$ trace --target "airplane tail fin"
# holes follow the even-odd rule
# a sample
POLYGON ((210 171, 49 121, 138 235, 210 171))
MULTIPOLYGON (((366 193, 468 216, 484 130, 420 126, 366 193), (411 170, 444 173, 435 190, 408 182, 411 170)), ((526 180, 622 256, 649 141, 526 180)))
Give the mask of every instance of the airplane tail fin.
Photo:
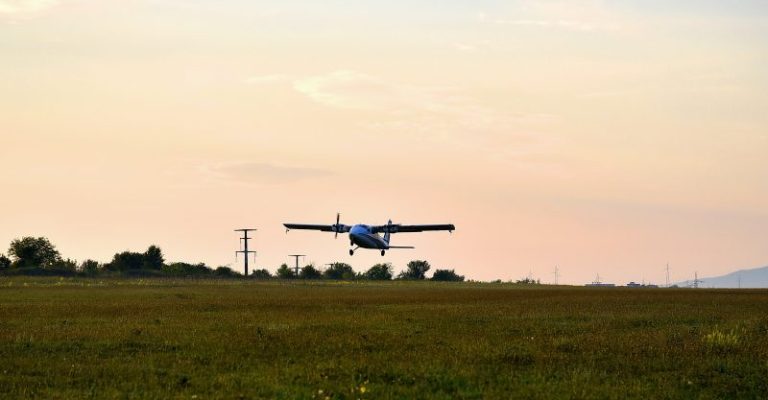
POLYGON ((386 244, 389 245, 390 241, 390 230, 389 228, 392 224, 391 218, 388 222, 388 228, 385 233, 383 239, 386 244))

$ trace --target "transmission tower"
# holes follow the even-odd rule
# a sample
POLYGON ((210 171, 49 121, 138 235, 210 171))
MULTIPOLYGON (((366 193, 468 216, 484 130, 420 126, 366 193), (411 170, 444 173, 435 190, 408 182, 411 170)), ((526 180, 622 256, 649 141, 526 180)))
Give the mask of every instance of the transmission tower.
POLYGON ((254 238, 248 236, 248 233, 257 230, 254 228, 243 228, 241 229, 236 229, 235 232, 242 232, 243 236, 240 238, 241 244, 241 250, 235 252, 236 254, 236 260, 237 258, 237 254, 240 253, 244 254, 244 270, 246 278, 249 274, 249 255, 252 254, 254 255, 254 260, 255 262, 256 251, 249 250, 248 245, 249 240, 251 240, 254 238))
POLYGON ((699 287, 699 284, 704 283, 704 281, 698 279, 697 272, 696 270, 695 275, 695 277, 693 283, 693 288, 695 289, 699 287))
POLYGON ((670 286, 670 272, 669 263, 667 263, 666 266, 666 287, 669 288, 670 286))
POLYGON ((300 268, 299 267, 299 258, 301 257, 305 257, 306 255, 299 254, 295 254, 293 255, 289 255, 289 257, 294 257, 295 259, 295 273, 298 278, 300 268))
POLYGON ((556 266, 554 272, 554 284, 557 285, 558 285, 559 272, 559 268, 560 267, 556 266))

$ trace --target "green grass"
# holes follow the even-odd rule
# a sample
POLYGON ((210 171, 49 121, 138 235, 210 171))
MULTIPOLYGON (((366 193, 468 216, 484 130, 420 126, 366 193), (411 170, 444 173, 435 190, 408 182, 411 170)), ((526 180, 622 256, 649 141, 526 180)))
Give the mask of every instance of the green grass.
POLYGON ((421 282, 353 283, 313 283, 159 280, 79 280, 7 278, 0 280, 0 398, 441 398, 768 398, 768 291, 522 287, 493 284, 444 284, 421 282))

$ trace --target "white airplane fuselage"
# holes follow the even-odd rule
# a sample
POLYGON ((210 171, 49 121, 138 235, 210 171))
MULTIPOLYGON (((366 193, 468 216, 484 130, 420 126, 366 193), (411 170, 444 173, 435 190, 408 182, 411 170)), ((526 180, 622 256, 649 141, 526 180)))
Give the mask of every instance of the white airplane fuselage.
POLYGON ((359 246, 360 248, 373 249, 386 250, 390 248, 387 236, 383 237, 377 234, 371 232, 371 227, 363 224, 357 224, 352 227, 349 232, 350 244, 359 246))

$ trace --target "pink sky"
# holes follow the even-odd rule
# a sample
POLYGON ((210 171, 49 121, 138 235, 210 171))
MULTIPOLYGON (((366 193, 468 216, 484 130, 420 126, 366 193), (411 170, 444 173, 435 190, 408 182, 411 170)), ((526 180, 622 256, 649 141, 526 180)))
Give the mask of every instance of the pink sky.
POLYGON ((768 265, 768 169, 764 164, 768 148, 767 10, 757 2, 716 10, 683 1, 674 8, 631 2, 576 1, 458 2, 443 6, 435 2, 312 3, 180 1, 0 0, 0 253, 14 237, 48 236, 65 257, 109 261, 114 253, 160 245, 169 260, 234 266, 238 227, 256 227, 257 266, 273 270, 297 251, 318 265, 343 260, 361 272, 377 262, 392 262, 398 272, 410 259, 427 259, 436 268, 452 268, 472 279, 519 279, 530 274, 549 283, 558 265, 562 282, 584 284, 599 274, 605 282, 664 281, 664 266, 670 262, 673 281, 768 265), (395 235, 393 245, 416 245, 416 250, 393 251, 382 257, 373 251, 347 256, 348 240, 317 232, 284 232, 282 222, 333 223, 337 211, 345 223, 455 223, 457 232, 395 235))

